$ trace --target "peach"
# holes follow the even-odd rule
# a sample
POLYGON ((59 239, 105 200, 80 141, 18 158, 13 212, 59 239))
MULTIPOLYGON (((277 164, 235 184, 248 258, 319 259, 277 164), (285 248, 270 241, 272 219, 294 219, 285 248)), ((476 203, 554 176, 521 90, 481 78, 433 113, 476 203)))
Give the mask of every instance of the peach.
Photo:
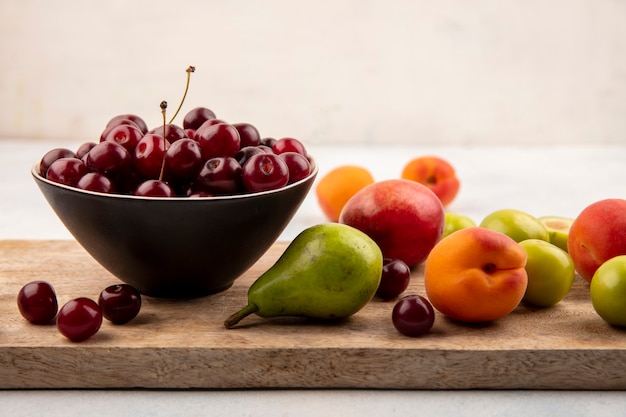
POLYGON ((527 254, 523 247, 505 234, 489 229, 478 227, 470 227, 454 232, 441 240, 432 250, 425 263, 424 276, 424 284, 427 295, 434 308, 450 318, 465 322, 485 322, 495 320, 505 316, 516 308, 524 296, 528 282, 525 266, 527 259, 527 254))
POLYGON ((445 223, 445 216, 443 207, 437 196, 427 187, 417 182, 400 179, 391 179, 370 184, 357 192, 345 205, 340 215, 339 222, 355 227, 368 235, 379 245, 384 257, 403 260, 410 268, 424 261, 429 253, 442 235, 445 223))
POLYGON ((568 251, 574 263, 575 269, 581 277, 590 282, 596 270, 606 261, 616 256, 626 255, 626 199, 606 199, 595 202, 583 209, 581 213, 575 218, 570 228, 567 244, 568 251))
POLYGON ((444 206, 448 205, 455 199, 460 187, 460 182, 452 165, 442 158, 435 156, 422 156, 409 161, 405 166, 401 174, 401 178, 416 181, 430 188, 439 198, 444 206))

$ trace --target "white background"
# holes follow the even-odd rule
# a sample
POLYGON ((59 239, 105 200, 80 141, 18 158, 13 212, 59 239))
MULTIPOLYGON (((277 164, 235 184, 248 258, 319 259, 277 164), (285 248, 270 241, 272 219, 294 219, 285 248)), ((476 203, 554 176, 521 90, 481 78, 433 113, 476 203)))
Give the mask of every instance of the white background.
POLYGON ((340 0, 312 2, 281 0, 96 0, 3 0, 0 4, 0 137, 94 139, 111 116, 121 113, 138 113, 152 126, 160 122, 159 102, 166 99, 174 109, 183 93, 187 66, 196 65, 185 110, 200 105, 210 107, 224 120, 255 123, 264 136, 295 136, 311 144, 342 143, 457 144, 626 144, 626 2, 619 0, 393 0, 340 0))
MULTIPOLYGON (((0 239, 72 238, 41 197, 29 175, 30 166, 49 148, 97 139, 106 121, 118 113, 137 113, 151 125, 160 124, 159 102, 166 99, 174 109, 184 91, 186 66, 196 65, 185 109, 207 105, 226 121, 254 123, 264 136, 301 138, 319 159, 321 175, 335 165, 350 162, 368 166, 378 179, 395 176, 408 159, 422 152, 439 153, 456 165, 463 187, 450 209, 469 215, 476 221, 492 210, 511 206, 534 214, 576 216, 585 205, 602 198, 626 196, 624 169, 626 137, 626 0, 341 0, 310 2, 279 0, 82 0, 0 0, 0 239)), ((157 416, 243 415, 294 416, 390 416, 429 415, 618 416, 626 408, 624 392, 504 391, 82 391, 0 391, 0 416, 136 415, 157 416)), ((281 238, 288 239, 310 224, 325 221, 311 193, 281 238)))

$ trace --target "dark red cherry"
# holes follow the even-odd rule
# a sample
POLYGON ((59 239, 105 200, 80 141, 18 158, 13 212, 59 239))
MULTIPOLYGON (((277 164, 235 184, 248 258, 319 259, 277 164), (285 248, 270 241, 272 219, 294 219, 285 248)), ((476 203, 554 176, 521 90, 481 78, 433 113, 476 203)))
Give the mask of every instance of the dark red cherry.
POLYGON ((265 153, 252 156, 242 167, 242 181, 246 190, 250 192, 257 192, 270 190, 280 188, 284 186, 288 183, 289 175, 289 170, 287 164, 277 155, 270 153, 265 153))
POLYGON ((99 140, 100 142, 105 141, 110 132, 115 129, 119 126, 127 126, 136 128, 141 131, 140 127, 136 123, 129 119, 118 118, 120 119, 115 119, 110 122, 104 129, 101 133, 99 140))
POLYGON ((292 138, 286 137, 288 138, 282 138, 273 143, 272 148, 275 154, 280 154, 286 152, 296 152, 301 154, 307 156, 307 151, 303 144, 298 139, 292 138))
POLYGON ((112 193, 115 191, 115 187, 113 183, 109 178, 102 174, 95 172, 91 172, 86 174, 79 180, 77 184, 77 188, 96 192, 107 193, 112 193))
POLYGON ((235 194, 241 190, 241 175, 242 169, 239 163, 233 157, 215 157, 206 161, 199 174, 197 180, 197 184, 201 186, 203 190, 205 190, 214 195, 235 194))
POLYGON ((138 186, 134 192, 134 196, 155 197, 175 197, 176 195, 175 191, 166 183, 162 181, 156 180, 148 180, 143 182, 138 186))
POLYGON ((197 130, 205 121, 216 118, 215 113, 211 110, 207 108, 203 107, 197 107, 187 112, 183 120, 183 128, 197 130))
POLYGON ((83 159, 86 155, 92 148, 96 146, 96 143, 92 142, 83 142, 78 148, 76 152, 76 157, 79 159, 83 159))
POLYGON ((305 178, 309 175, 311 170, 311 166, 310 162, 307 157, 299 153, 295 152, 285 152, 279 155, 279 157, 284 160, 288 167, 289 171, 289 178, 288 183, 293 183, 305 178))
POLYGON ((249 123, 234 123, 233 125, 239 133, 240 137, 240 147, 242 148, 248 146, 255 146, 259 145, 261 140, 259 132, 257 128, 253 125, 249 123))
POLYGON ((109 120, 106 126, 110 126, 118 124, 120 120, 129 120, 136 124, 144 134, 148 132, 148 128, 146 123, 141 117, 134 114, 121 114, 116 116, 109 120))
POLYGON ((406 290, 410 282, 411 271, 407 264, 400 259, 384 258, 381 279, 377 292, 378 296, 384 299, 392 299, 398 296, 406 290))
POLYGON ((399 300, 395 305, 392 311, 392 322, 395 328, 401 333, 407 336, 414 337, 420 336, 428 332, 433 326, 435 318, 434 310, 431 304, 426 298, 419 295, 407 295, 399 300))
POLYGON ((146 178, 153 179, 159 179, 163 164, 163 160, 166 150, 170 145, 168 141, 164 141, 163 137, 159 135, 149 133, 144 136, 135 147, 133 160, 135 169, 138 173, 146 178))
POLYGON ((165 131, 165 137, 170 144, 174 143, 174 142, 187 137, 185 130, 179 126, 174 124, 167 124, 164 126, 159 126, 152 129, 149 133, 155 134, 159 135, 163 137, 164 129, 165 131))
POLYGON ((23 286, 19 292, 17 298, 17 302, 18 308, 21 314, 25 319, 34 324, 48 324, 52 322, 56 316, 58 309, 58 304, 55 291, 50 283, 43 281, 32 281, 23 286))
POLYGON ((240 148, 240 140, 239 133, 236 128, 229 124, 221 123, 210 126, 202 130, 197 132, 196 139, 200 146, 204 160, 207 160, 216 157, 232 157, 237 153, 240 148))
POLYGON ((60 309, 56 321, 59 332, 73 342, 80 342, 85 340, 96 334, 100 328, 102 323, 102 313, 100 307, 94 300, 84 297, 79 297, 68 302, 60 309))
POLYGON ((274 138, 268 137, 264 137, 266 138, 262 138, 259 145, 267 147, 271 149, 276 141, 278 141, 274 138))
POLYGON ((89 172, 88 167, 80 159, 74 158, 60 158, 53 162, 49 167, 46 173, 46 178, 52 181, 69 186, 75 187, 80 179, 89 172))
POLYGON ((55 161, 62 158, 76 158, 81 159, 74 152, 68 149, 64 148, 56 148, 47 152, 42 158, 39 165, 39 174, 45 177, 48 169, 51 164, 55 161))
POLYGON ((177 181, 182 180, 187 180, 195 178, 198 174, 203 164, 203 160, 201 150, 199 145, 194 139, 184 138, 172 143, 165 153, 165 173, 167 177, 177 181))
POLYGON ((197 141, 198 136, 206 129, 214 125, 219 124, 227 124, 224 120, 218 119, 210 119, 206 121, 202 124, 202 125, 195 130, 194 139, 196 139, 197 141))
POLYGON ((119 125, 110 130, 105 137, 105 141, 111 141, 119 144, 125 147, 128 151, 128 152, 132 153, 137 144, 145 134, 138 127, 131 125, 119 125))
POLYGON ((241 148, 235 155, 234 157, 242 167, 244 164, 251 156, 267 152, 263 148, 270 149, 265 147, 259 146, 247 146, 241 148))
POLYGON ((109 177, 113 177, 126 174, 132 169, 132 159, 131 155, 125 147, 115 142, 109 141, 105 141, 99 143, 90 150, 86 157, 86 165, 92 170, 103 174, 109 177))
POLYGON ((98 303, 105 318, 115 324, 123 324, 128 322, 135 318, 139 312, 141 307, 141 296, 138 290, 129 284, 116 284, 108 287, 103 290, 99 297, 98 303))

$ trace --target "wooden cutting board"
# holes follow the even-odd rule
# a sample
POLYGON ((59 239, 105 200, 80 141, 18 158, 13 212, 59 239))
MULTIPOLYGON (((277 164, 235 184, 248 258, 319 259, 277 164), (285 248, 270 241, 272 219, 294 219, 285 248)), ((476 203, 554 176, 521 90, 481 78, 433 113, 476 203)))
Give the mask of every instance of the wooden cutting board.
MULTIPOLYGON (((277 243, 226 292, 198 299, 173 301, 144 297, 142 310, 136 319, 125 325, 113 325, 105 321, 99 333, 85 342, 72 343, 59 334, 54 325, 32 326, 19 315, 15 299, 20 288, 30 280, 45 279, 55 286, 60 305, 72 298, 86 296, 96 299, 102 289, 119 281, 101 267, 74 241, 0 241, 0 388, 191 388, 214 389, 254 388, 370 388, 405 389, 626 389, 626 331, 608 326, 593 311, 588 294, 589 286, 578 277, 569 295, 554 308, 534 309, 522 305, 507 317, 489 324, 467 325, 456 323, 438 314, 432 331, 420 338, 403 337, 391 324, 391 313, 394 303, 374 299, 361 311, 346 321, 330 324, 295 318, 265 319, 254 316, 244 319, 237 328, 225 330, 223 320, 246 303, 247 288, 257 276, 270 267, 286 247, 286 243, 277 243)), ((423 294, 422 268, 414 271, 409 292, 423 294)))

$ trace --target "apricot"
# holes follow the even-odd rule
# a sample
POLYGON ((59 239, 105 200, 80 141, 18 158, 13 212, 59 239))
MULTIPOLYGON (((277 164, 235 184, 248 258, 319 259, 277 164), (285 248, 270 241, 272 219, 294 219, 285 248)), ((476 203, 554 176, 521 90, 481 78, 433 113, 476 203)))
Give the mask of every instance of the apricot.
POLYGON ((406 164, 401 173, 401 178, 416 181, 430 188, 439 198, 444 207, 450 204, 457 195, 460 188, 460 182, 456 175, 455 169, 448 161, 436 156, 421 156, 413 159, 406 164))
POLYGON ((590 283, 595 272, 605 261, 620 255, 626 255, 626 199, 606 199, 595 202, 583 209, 581 213, 576 217, 570 228, 567 244, 568 251, 574 263, 575 268, 579 275, 590 283))
POLYGON ((349 199, 360 190, 366 186, 374 183, 374 179, 371 173, 363 167, 351 165, 343 165, 333 169, 323 176, 319 181, 316 187, 316 194, 319 205, 326 217, 333 222, 337 222, 340 214, 344 206, 349 199))
POLYGON ((527 254, 523 247, 511 238, 500 232, 480 227, 470 227, 456 231, 444 238, 433 248, 425 262, 424 279, 425 290, 433 307, 449 318, 465 322, 487 322, 501 318, 513 311, 524 297, 528 282, 525 266, 527 259, 527 254))

